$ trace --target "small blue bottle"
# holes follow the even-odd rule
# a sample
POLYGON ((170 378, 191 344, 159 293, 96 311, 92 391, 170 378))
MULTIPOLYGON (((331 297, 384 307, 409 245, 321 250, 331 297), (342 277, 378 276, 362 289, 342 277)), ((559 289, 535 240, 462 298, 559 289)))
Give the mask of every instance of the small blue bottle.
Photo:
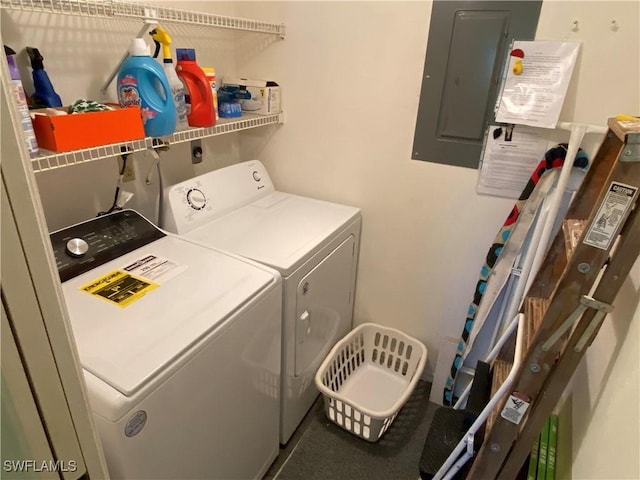
POLYGON ((174 132, 176 127, 177 114, 170 87, 165 73, 160 65, 151 57, 149 47, 143 38, 134 38, 129 49, 129 56, 122 65, 117 77, 117 91, 119 103, 122 107, 137 106, 141 107, 143 125, 146 136, 155 137, 168 135, 174 132))

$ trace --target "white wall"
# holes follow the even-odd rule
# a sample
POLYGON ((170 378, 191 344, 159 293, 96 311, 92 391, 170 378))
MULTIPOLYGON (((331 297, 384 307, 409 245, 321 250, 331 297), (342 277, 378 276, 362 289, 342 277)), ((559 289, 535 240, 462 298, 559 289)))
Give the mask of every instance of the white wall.
MULTIPOLYGON (((458 336, 487 247, 514 202, 475 194, 476 171, 411 160, 411 151, 431 7, 429 2, 269 2, 239 4, 239 13, 286 23, 288 31, 287 39, 257 58, 238 58, 238 70, 251 75, 269 75, 282 83, 287 122, 259 152, 280 188, 312 196, 357 205, 363 209, 363 232, 356 302, 356 322, 373 321, 396 326, 424 340, 430 350, 430 371, 434 366, 437 339, 445 335, 458 336)), ((538 39, 584 41, 583 48, 561 119, 601 124, 619 112, 638 112, 638 65, 625 59, 638 56, 637 4, 608 2, 544 2, 538 34, 538 39), (616 76, 613 89, 604 81, 603 72, 625 72, 616 76), (617 17, 620 29, 613 33, 608 22, 617 17), (580 19, 578 32, 572 31, 574 17, 580 19)))
MULTIPOLYGON (((275 79, 283 86, 283 102, 287 117, 285 125, 207 141, 205 165, 193 169, 186 144, 177 148, 165 164, 169 183, 239 160, 259 158, 265 162, 279 189, 359 206, 363 213, 363 231, 355 311, 356 323, 372 321, 396 327, 423 340, 430 349, 428 371, 434 371, 438 340, 444 336, 458 336, 488 246, 514 202, 475 194, 476 170, 410 160, 428 31, 431 2, 240 2, 233 4, 210 2, 180 3, 191 8, 286 23, 287 39, 266 46, 252 35, 240 34, 211 43, 186 28, 176 33, 198 48, 199 60, 217 66, 220 76, 228 73, 275 79)), ((543 6, 538 33, 538 39, 583 41, 583 46, 561 119, 605 125, 606 119, 619 113, 639 113, 640 107, 638 2, 566 2, 546 1, 543 6), (619 31, 609 29, 612 20, 617 19, 619 31), (579 31, 572 32, 573 20, 579 19, 579 31)), ((125 23, 114 28, 61 16, 42 32, 43 19, 34 14, 2 13, 2 34, 5 42, 17 49, 27 44, 42 46, 46 66, 63 98, 74 98, 85 81, 93 93, 128 42, 120 37, 134 35, 139 26, 125 23), (94 40, 106 36, 107 44, 94 40)), ((115 162, 101 162, 37 175, 50 228, 57 228, 89 217, 110 205, 116 174, 115 162)), ((595 408, 596 418, 615 416, 621 424, 627 412, 614 409, 627 398, 612 388, 605 392, 599 384, 589 386, 587 407, 575 406, 576 425, 586 426, 576 444, 575 475, 603 471, 614 455, 601 459, 592 454, 607 436, 625 436, 638 451, 638 437, 615 429, 613 423, 589 422, 588 413, 595 408)), ((637 334, 635 341, 609 338, 597 353, 598 358, 616 352, 618 364, 629 366, 638 355, 637 334)), ((139 161, 134 206, 153 218, 155 186, 147 187, 141 182, 150 161, 144 158, 139 161)), ((614 317, 622 324, 630 319, 638 302, 638 281, 621 292, 621 306, 614 317)), ((608 377, 612 386, 622 382, 618 373, 608 377)), ((620 467, 630 475, 637 472, 624 462, 620 467)), ((637 317, 630 333, 637 332, 637 317)))
POLYGON ((431 8, 430 2, 314 2, 266 3, 240 4, 239 14, 284 21, 287 26, 287 39, 258 58, 248 59, 238 58, 238 70, 257 75, 265 71, 282 83, 286 122, 259 153, 280 189, 359 206, 364 217, 355 310, 356 323, 371 321, 394 326, 425 341, 430 351, 428 371, 434 371, 437 340, 444 335, 458 336, 487 247, 509 211, 512 201, 475 195, 476 171, 410 160, 431 8))
MULTIPOLYGON (((268 75, 282 83, 287 121, 261 149, 255 148, 246 158, 258 152, 279 188, 362 207, 363 231, 355 315, 356 322, 373 321, 398 327, 423 340, 430 350, 429 371, 434 369, 437 341, 444 335, 458 336, 487 247, 514 202, 475 194, 476 171, 411 160, 411 151, 431 7, 430 2, 267 2, 239 4, 239 14, 286 22, 288 38, 254 59, 238 57, 238 70, 249 75, 268 75)), ((574 408, 574 478, 639 478, 636 454, 638 450, 637 332, 640 273, 634 269, 635 281, 629 281, 619 296, 619 308, 606 323, 618 325, 616 337, 604 333, 589 353, 589 372, 576 377, 574 408), (629 455, 621 459, 614 443, 602 439, 619 438, 629 455), (623 326, 633 317, 633 324, 623 345, 623 326)), ((545 1, 542 10, 536 39, 578 41, 583 44, 560 120, 605 125, 606 119, 620 113, 640 113, 639 34, 638 2, 593 2, 545 1), (611 20, 616 20, 618 31, 611 30, 611 20), (573 32, 574 20, 578 20, 578 30, 573 32)))

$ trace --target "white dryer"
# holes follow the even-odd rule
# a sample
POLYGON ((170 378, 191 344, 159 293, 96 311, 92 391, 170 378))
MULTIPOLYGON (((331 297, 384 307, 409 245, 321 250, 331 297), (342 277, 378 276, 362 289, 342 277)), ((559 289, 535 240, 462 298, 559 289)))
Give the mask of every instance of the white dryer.
POLYGON ((197 245, 171 234, 165 234, 133 210, 106 215, 50 234, 65 299, 96 425, 112 479, 261 479, 279 452, 279 377, 280 365, 281 279, 279 273, 244 259, 197 245))
POLYGON ((165 189, 164 228, 197 242, 232 252, 277 269, 283 277, 282 379, 280 443, 286 443, 318 395, 313 376, 333 344, 351 330, 361 223, 360 209, 276 191, 262 163, 255 159, 211 172, 165 189))

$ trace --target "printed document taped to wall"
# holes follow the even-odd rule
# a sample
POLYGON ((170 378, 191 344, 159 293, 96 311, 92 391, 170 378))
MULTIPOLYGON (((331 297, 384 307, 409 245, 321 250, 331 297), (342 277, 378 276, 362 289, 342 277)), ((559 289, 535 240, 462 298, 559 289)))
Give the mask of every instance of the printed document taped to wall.
POLYGON ((561 111, 580 47, 580 43, 541 41, 515 41, 509 57, 503 89, 496 116, 496 122, 518 124, 546 128, 555 128, 561 111))

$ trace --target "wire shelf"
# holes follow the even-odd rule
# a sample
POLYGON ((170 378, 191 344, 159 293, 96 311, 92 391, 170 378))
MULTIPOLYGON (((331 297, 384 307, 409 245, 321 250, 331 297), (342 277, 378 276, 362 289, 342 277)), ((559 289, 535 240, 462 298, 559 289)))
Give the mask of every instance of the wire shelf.
POLYGON ((51 153, 43 150, 40 155, 31 159, 32 167, 35 173, 49 170, 66 167, 117 156, 126 153, 130 154, 161 146, 164 147, 210 137, 237 132, 258 127, 282 123, 282 113, 263 115, 243 114, 241 118, 225 119, 220 119, 216 126, 205 128, 191 128, 187 130, 177 132, 160 140, 148 137, 140 140, 128 142, 113 144, 61 153, 51 153))
POLYGON ((202 12, 191 11, 168 7, 163 7, 146 4, 113 0, 0 0, 0 7, 5 9, 106 18, 126 18, 137 19, 142 21, 150 19, 166 23, 177 23, 255 32, 277 35, 284 37, 286 33, 284 25, 265 22, 242 18, 225 16, 202 12))
POLYGON ((112 1, 86 0, 0 0, 0 7, 7 9, 38 12, 98 17, 113 17, 113 10, 112 1))
POLYGON ((141 19, 152 18, 162 22, 168 22, 248 31, 285 36, 285 26, 276 24, 242 18, 224 16, 201 12, 189 11, 168 7, 162 7, 114 0, 112 2, 114 9, 114 16, 120 16, 141 19))

